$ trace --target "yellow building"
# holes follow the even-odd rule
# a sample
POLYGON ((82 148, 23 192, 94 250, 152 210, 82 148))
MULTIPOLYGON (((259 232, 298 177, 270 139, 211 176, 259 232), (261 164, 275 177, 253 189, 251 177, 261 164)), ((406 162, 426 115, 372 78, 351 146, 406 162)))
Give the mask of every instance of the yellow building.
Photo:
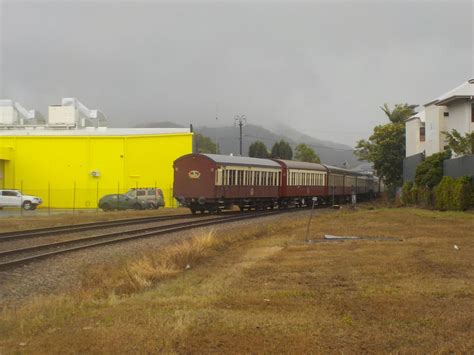
POLYGON ((122 193, 131 188, 142 187, 157 187, 162 189, 165 197, 166 206, 177 206, 172 196, 173 174, 173 161, 181 156, 192 152, 192 133, 187 129, 151 129, 86 128, 82 129, 45 129, 26 129, 0 130, 0 188, 21 189, 24 193, 41 197, 44 201, 42 207, 67 208, 96 208, 98 199, 105 194, 122 193))

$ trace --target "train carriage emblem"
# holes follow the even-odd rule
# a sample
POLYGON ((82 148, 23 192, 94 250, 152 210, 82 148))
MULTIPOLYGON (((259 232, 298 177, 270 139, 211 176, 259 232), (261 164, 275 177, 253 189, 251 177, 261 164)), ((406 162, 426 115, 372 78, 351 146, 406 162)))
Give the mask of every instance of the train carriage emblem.
POLYGON ((199 179, 201 174, 199 171, 195 170, 192 170, 188 172, 188 174, 189 178, 194 179, 199 179))

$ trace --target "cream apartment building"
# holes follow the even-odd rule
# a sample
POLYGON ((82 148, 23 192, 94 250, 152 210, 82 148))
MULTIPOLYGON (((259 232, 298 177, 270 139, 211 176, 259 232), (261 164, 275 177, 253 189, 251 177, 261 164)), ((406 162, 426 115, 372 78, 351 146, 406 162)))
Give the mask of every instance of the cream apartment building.
MULTIPOLYGON (((404 179, 409 180, 413 179, 417 166, 424 156, 427 156, 444 151, 446 148, 445 132, 451 132, 454 128, 462 135, 469 133, 474 131, 474 79, 471 79, 433 100, 422 106, 418 112, 406 121, 406 158, 404 162, 404 179)), ((447 162, 447 166, 459 165, 458 172, 453 175, 465 174, 469 175, 474 169, 473 163, 474 159, 470 156, 460 160, 447 162)))

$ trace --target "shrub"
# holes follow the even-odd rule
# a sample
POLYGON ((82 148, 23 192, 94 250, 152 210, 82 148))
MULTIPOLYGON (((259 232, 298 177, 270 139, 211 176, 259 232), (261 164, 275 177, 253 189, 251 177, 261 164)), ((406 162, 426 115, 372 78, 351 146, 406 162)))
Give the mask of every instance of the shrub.
POLYGON ((463 177, 456 179, 453 185, 452 194, 452 198, 451 209, 463 211, 468 209, 470 205, 471 195, 472 190, 470 178, 468 177, 463 177))
POLYGON ((403 184, 402 191, 401 200, 404 205, 410 205, 414 204, 412 190, 413 186, 413 182, 411 181, 407 181, 403 184))
POLYGON ((416 185, 421 186, 426 186, 432 188, 439 184, 443 176, 443 162, 451 157, 451 151, 444 151, 446 152, 437 153, 432 155, 428 157, 420 163, 416 169, 415 181, 416 185))
POLYGON ((411 190, 411 198, 413 206, 418 204, 418 195, 419 187, 415 185, 414 185, 412 189, 411 190))
POLYGON ((451 206, 452 196, 452 191, 454 183, 454 178, 447 176, 442 178, 440 183, 436 186, 434 190, 435 200, 435 205, 436 209, 443 210, 449 210, 451 206))
POLYGON ((417 205, 424 208, 432 208, 433 206, 433 193, 431 189, 427 187, 421 187, 417 189, 417 205))
POLYGON ((463 177, 456 179, 449 177, 443 177, 439 185, 436 186, 435 191, 435 204, 437 209, 444 210, 457 210, 461 211, 469 208, 471 200, 472 188, 470 179, 467 177, 463 177))

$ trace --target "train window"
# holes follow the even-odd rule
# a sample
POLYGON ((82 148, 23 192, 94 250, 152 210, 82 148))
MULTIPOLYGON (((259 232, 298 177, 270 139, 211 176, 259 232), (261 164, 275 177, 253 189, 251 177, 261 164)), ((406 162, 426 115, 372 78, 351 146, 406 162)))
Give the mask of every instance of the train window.
POLYGON ((220 168, 216 170, 216 179, 215 184, 218 186, 222 185, 222 174, 223 172, 221 168, 220 168))

